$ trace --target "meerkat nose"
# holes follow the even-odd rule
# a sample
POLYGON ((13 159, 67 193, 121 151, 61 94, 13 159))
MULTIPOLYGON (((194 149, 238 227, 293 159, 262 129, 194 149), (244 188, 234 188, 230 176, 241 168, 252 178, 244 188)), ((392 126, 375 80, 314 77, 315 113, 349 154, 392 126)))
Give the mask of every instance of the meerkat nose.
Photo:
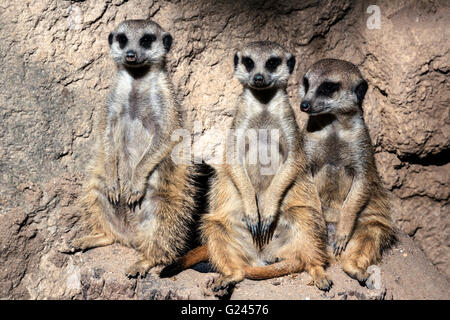
POLYGON ((264 82, 264 78, 263 75, 259 74, 256 74, 253 79, 255 83, 260 84, 262 84, 264 82))
POLYGON ((132 50, 128 50, 126 53, 126 60, 129 61, 135 61, 136 59, 136 52, 132 50))
POLYGON ((309 112, 311 109, 311 105, 310 101, 306 100, 307 101, 302 101, 300 107, 301 111, 305 112, 309 112))

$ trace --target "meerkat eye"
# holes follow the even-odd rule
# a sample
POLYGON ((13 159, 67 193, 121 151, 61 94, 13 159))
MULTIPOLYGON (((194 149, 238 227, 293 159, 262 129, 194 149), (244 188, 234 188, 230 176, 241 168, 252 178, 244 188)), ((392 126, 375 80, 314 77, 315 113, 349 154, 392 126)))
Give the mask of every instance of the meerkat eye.
POLYGON ((319 86, 318 91, 318 95, 326 96, 329 97, 340 88, 340 85, 341 84, 328 81, 325 81, 319 86))
POLYGON ((246 68, 249 73, 254 67, 254 62, 251 58, 247 57, 244 57, 242 60, 242 62, 246 68))
POLYGON ((153 34, 145 34, 140 38, 139 42, 140 46, 146 49, 149 49, 151 46, 152 42, 156 40, 156 36, 153 34))
POLYGON ((309 88, 309 82, 307 78, 305 76, 303 79, 303 83, 305 94, 308 92, 309 88))
POLYGON ((266 68, 269 72, 274 72, 276 69, 281 63, 281 58, 277 57, 272 57, 268 59, 265 66, 266 68))
POLYGON ((116 40, 118 41, 119 45, 119 46, 122 50, 126 45, 128 41, 128 39, 124 33, 119 33, 118 35, 117 33, 116 40))

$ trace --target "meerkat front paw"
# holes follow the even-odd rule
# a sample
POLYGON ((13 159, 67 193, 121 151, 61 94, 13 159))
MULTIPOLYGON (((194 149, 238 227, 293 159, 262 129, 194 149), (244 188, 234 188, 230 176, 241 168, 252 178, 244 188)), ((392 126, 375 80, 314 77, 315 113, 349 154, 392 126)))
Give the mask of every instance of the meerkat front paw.
POLYGON ((273 196, 273 194, 266 192, 263 196, 261 205, 260 226, 259 224, 260 236, 260 246, 263 246, 268 243, 271 239, 273 232, 274 228, 273 228, 278 209, 278 204, 277 200, 273 196))
POLYGON ((271 239, 273 232, 274 228, 273 228, 275 220, 277 210, 277 206, 267 206, 262 212, 260 219, 260 238, 261 246, 268 243, 271 239))
POLYGON ((124 188, 123 192, 124 194, 125 200, 129 206, 133 206, 134 205, 141 200, 145 193, 145 179, 137 179, 134 177, 124 184, 124 188))
POLYGON ((120 189, 118 181, 114 181, 112 178, 111 181, 106 181, 105 186, 105 193, 108 199, 112 204, 116 204, 119 203, 120 195, 120 189))
POLYGON ((351 228, 346 227, 342 224, 338 223, 336 228, 335 239, 334 243, 333 244, 333 253, 337 256, 338 256, 344 251, 351 236, 351 228))
POLYGON ((251 210, 245 212, 245 219, 247 226, 248 229, 252 236, 254 242, 258 239, 259 233, 259 214, 257 209, 251 210))
POLYGON ((335 242, 333 244, 333 252, 335 256, 339 256, 345 249, 349 239, 349 236, 347 235, 339 236, 341 235, 336 234, 335 238, 335 242))

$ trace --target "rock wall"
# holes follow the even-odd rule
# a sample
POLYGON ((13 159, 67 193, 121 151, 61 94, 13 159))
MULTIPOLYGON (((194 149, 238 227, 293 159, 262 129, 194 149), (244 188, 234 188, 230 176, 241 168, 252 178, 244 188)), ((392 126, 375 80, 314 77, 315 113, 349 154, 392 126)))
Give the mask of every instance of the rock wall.
MULTIPOLYGON (((175 42, 167 60, 189 125, 200 120, 200 125, 193 126, 198 148, 215 147, 217 142, 207 134, 214 129, 230 125, 235 100, 240 91, 239 82, 234 79, 232 58, 236 47, 250 40, 272 40, 282 43, 297 56, 297 65, 288 90, 294 107, 298 111, 297 87, 307 67, 319 58, 332 57, 346 59, 358 65, 369 82, 369 89, 364 107, 365 115, 376 150, 377 164, 385 185, 395 196, 394 215, 399 227, 409 234, 444 275, 450 277, 449 222, 449 140, 450 128, 448 75, 449 71, 450 6, 447 1, 264 1, 260 0, 238 1, 181 0, 161 1, 109 0, 105 1, 7 0, 0 3, 0 118, 2 122, 0 131, 0 297, 18 298, 55 297, 51 294, 40 296, 36 292, 47 292, 50 279, 59 277, 73 265, 72 257, 64 254, 68 243, 79 231, 79 208, 77 201, 87 161, 91 158, 96 119, 105 104, 105 98, 115 66, 108 56, 107 35, 120 21, 132 18, 151 18, 172 33, 175 42), (370 4, 380 8, 380 29, 373 29, 377 12, 366 13, 370 4)), ((297 111, 299 124, 303 124, 306 118, 297 111)))

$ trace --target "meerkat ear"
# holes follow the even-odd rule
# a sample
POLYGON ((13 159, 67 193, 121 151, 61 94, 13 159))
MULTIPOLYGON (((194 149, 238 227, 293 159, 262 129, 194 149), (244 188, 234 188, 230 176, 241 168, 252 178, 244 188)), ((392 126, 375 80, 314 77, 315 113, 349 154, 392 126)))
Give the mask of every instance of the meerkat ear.
POLYGON ((295 56, 294 57, 291 53, 290 56, 287 61, 287 65, 289 70, 289 73, 292 74, 295 66, 296 61, 295 56))
POLYGON ((234 56, 234 68, 236 69, 239 63, 239 56, 237 51, 234 56))
POLYGON ((170 50, 173 42, 173 39, 171 35, 170 34, 166 34, 165 36, 164 34, 162 41, 163 41, 163 45, 167 53, 170 50))
POLYGON ((108 42, 110 46, 111 46, 113 42, 114 34, 115 33, 111 32, 108 37, 108 42))
POLYGON ((368 89, 368 84, 366 80, 362 79, 355 88, 354 91, 358 101, 358 104, 361 105, 368 89))

